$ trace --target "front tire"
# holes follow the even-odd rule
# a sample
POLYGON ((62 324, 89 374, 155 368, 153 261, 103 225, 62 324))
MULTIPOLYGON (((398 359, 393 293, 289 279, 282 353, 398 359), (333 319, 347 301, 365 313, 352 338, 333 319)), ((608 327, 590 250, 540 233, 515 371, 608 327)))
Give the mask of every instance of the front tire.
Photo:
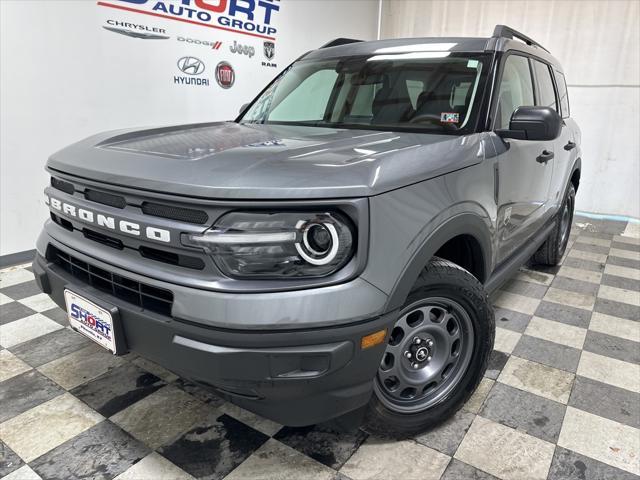
POLYGON ((368 407, 365 423, 368 432, 390 436, 403 437, 425 431, 439 424, 451 416, 467 401, 478 385, 485 371, 494 340, 495 330, 493 311, 483 286, 471 273, 451 262, 435 257, 423 271, 410 294, 392 330, 388 345, 374 382, 374 393, 368 407))

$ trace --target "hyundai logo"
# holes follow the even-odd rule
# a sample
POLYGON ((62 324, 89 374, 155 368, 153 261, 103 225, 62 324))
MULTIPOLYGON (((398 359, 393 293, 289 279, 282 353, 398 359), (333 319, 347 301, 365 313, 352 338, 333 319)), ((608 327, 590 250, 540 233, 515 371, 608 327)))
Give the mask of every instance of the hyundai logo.
POLYGON ((187 56, 179 59, 177 63, 178 68, 184 73, 190 75, 199 75, 205 70, 205 66, 203 62, 197 58, 189 56, 187 56))

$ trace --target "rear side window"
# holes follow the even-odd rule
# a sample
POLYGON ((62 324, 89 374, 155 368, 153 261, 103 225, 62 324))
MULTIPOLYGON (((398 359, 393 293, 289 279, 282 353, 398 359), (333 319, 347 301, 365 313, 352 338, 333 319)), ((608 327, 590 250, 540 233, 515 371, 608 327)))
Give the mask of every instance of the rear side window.
POLYGON ((533 60, 533 64, 535 72, 538 87, 537 94, 537 100, 536 105, 541 106, 550 107, 557 111, 558 111, 553 83, 549 67, 545 64, 536 60, 533 60))
POLYGON ((564 75, 560 72, 558 70, 554 70, 555 74, 556 82, 558 90, 558 94, 563 118, 566 118, 570 117, 570 108, 569 103, 568 92, 564 75))
POLYGON ((511 116, 514 110, 521 106, 534 106, 533 84, 528 58, 517 55, 511 55, 507 57, 504 66, 503 73, 500 85, 497 106, 495 128, 500 129, 508 129, 511 116))

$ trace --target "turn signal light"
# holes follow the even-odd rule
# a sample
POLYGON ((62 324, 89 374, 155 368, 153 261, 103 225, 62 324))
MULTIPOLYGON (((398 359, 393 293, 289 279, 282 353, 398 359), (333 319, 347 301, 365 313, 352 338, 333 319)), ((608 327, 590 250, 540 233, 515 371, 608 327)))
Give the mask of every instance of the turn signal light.
POLYGON ((382 330, 378 331, 362 337, 361 342, 361 348, 366 349, 380 344, 384 342, 387 332, 387 328, 382 330))

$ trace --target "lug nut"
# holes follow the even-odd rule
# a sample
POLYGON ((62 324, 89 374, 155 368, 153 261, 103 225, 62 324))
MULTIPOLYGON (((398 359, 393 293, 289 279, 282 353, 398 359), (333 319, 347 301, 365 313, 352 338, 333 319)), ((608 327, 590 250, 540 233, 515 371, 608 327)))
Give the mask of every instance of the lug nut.
POLYGON ((412 356, 411 352, 407 351, 405 351, 405 354, 404 354, 406 358, 410 359, 412 356))
POLYGON ((418 369, 419 368, 419 364, 417 363, 413 363, 412 366, 414 369, 418 369))
POLYGON ((422 343, 422 341, 419 337, 415 337, 413 341, 414 344, 418 345, 422 343))
POLYGON ((427 361, 431 361, 432 357, 433 356, 428 356, 427 359, 427 361))
POLYGON ((427 343, 429 347, 432 347, 434 343, 433 340, 429 339, 427 343))

